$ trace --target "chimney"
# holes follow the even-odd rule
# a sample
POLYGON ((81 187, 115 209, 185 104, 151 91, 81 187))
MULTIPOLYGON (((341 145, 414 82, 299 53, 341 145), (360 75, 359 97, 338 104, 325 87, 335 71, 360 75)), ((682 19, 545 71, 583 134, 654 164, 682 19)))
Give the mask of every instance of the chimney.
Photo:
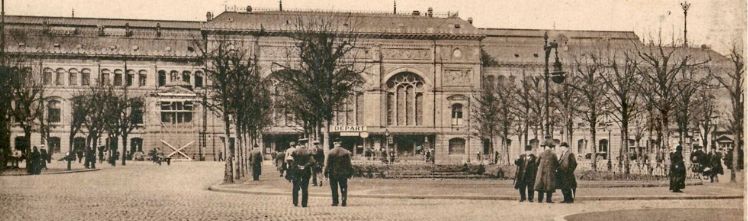
POLYGON ((246 8, 246 12, 249 13, 253 12, 252 11, 252 8, 249 4, 246 8))
POLYGON ((430 6, 427 10, 427 16, 429 17, 433 17, 433 8, 431 7, 430 6))
POLYGON ((206 17, 206 19, 207 21, 211 21, 213 19, 213 15, 212 12, 207 12, 206 17))
POLYGON ((468 17, 467 21, 469 22, 467 23, 473 24, 473 18, 472 17, 468 17))
POLYGON ((420 16, 420 12, 418 10, 414 10, 412 13, 413 16, 420 16))

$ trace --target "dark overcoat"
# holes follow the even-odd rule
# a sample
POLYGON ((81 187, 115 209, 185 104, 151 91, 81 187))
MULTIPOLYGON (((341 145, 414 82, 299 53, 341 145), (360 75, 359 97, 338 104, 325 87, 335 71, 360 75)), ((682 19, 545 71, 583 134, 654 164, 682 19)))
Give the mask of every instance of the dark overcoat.
POLYGON ((263 158, 262 154, 258 148, 254 148, 256 149, 251 150, 249 156, 250 154, 250 161, 252 166, 252 170, 261 170, 261 169, 263 158))
POLYGON ((534 188, 536 191, 549 192, 554 192, 555 190, 556 170, 559 164, 558 159, 555 153, 551 149, 547 149, 538 157, 538 165, 534 188))
POLYGON ((671 162, 670 167, 670 190, 679 190, 685 188, 685 182, 686 170, 683 158, 681 151, 677 151, 670 154, 670 158, 671 162))
POLYGON ((515 164, 517 168, 515 175, 515 188, 518 189, 523 186, 527 186, 534 189, 534 184, 537 168, 537 159, 534 154, 521 154, 518 159, 515 160, 515 164))
POLYGON ((558 179, 557 186, 558 189, 573 189, 577 187, 577 183, 574 174, 577 164, 574 154, 567 150, 563 153, 559 159, 559 166, 557 171, 557 175, 558 179))
POLYGON ((351 159, 351 152, 340 147, 336 147, 329 151, 327 159, 326 167, 324 173, 330 177, 339 178, 349 178, 353 173, 353 169, 351 159))

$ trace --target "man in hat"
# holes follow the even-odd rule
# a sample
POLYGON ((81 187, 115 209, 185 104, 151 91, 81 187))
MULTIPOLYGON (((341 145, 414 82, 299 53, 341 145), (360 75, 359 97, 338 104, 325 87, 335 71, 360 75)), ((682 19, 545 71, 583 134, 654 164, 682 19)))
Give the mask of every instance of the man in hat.
POLYGON ((296 150, 296 142, 290 142, 289 144, 289 148, 285 150, 284 154, 281 154, 284 156, 282 165, 281 166, 281 175, 282 177, 285 170, 285 176, 287 180, 291 181, 291 175, 293 174, 290 174, 291 170, 290 166, 290 162, 293 161, 292 153, 296 150))
MULTIPOLYGON (((315 140, 314 142, 313 140, 314 147, 313 151, 314 155, 315 162, 316 162, 313 169, 313 173, 312 182, 314 186, 318 186, 317 178, 318 176, 322 171, 323 166, 324 168, 325 156, 323 148, 319 145, 319 141, 315 140)), ((320 179, 319 182, 319 186, 323 185, 322 184, 322 179, 320 179)))
POLYGON ((332 194, 332 206, 338 206, 338 187, 340 191, 342 203, 341 206, 345 207, 347 203, 347 181, 353 173, 351 158, 351 152, 341 147, 341 143, 339 139, 336 139, 333 143, 334 147, 329 153, 324 171, 326 177, 329 177, 332 194))
POLYGON ((537 167, 536 156, 532 152, 532 146, 528 145, 525 148, 525 153, 521 154, 515 161, 517 168, 515 176, 515 189, 518 189, 520 194, 520 202, 524 202, 526 199, 533 203, 534 193, 534 185, 537 167))
POLYGON ((539 156, 538 161, 538 165, 534 187, 535 190, 538 191, 538 202, 542 203, 545 193, 546 203, 553 203, 552 198, 552 193, 555 192, 555 188, 556 170, 559 164, 558 159, 556 155, 553 150, 554 148, 553 144, 544 144, 545 150, 539 156))
POLYGON ((573 203, 574 199, 574 193, 577 185, 576 180, 574 174, 577 164, 574 154, 570 151, 566 142, 562 142, 560 146, 561 153, 559 159, 559 166, 557 172, 558 181, 557 184, 557 188, 561 189, 564 199, 561 203, 573 203))
POLYGON ((310 178, 312 171, 312 167, 315 162, 312 151, 307 148, 306 145, 307 139, 304 138, 299 140, 299 143, 291 154, 292 159, 289 170, 291 170, 293 187, 292 192, 293 202, 294 206, 298 206, 298 193, 300 189, 302 193, 302 207, 307 207, 308 197, 308 187, 310 178))
POLYGON ((669 170, 670 171, 669 175, 670 179, 670 190, 673 192, 683 192, 680 190, 685 188, 685 183, 686 169, 685 167, 682 153, 682 149, 681 145, 678 145, 675 152, 670 153, 670 160, 671 162, 669 170))
POLYGON ((261 169, 263 158, 262 154, 260 151, 260 149, 257 144, 254 144, 253 148, 250 152, 249 155, 249 159, 251 163, 253 180, 255 181, 259 181, 259 177, 261 174, 261 169))

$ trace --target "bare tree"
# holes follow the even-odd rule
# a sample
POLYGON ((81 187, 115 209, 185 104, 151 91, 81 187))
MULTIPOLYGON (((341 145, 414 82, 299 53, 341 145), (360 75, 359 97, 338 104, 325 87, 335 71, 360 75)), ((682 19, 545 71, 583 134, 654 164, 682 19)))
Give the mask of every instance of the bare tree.
POLYGON ((109 116, 107 112, 107 102, 109 102, 113 96, 113 86, 106 84, 103 80, 96 85, 92 86, 85 92, 81 95, 78 101, 89 106, 89 110, 86 114, 83 123, 86 129, 87 136, 86 147, 85 168, 95 168, 96 160, 95 154, 97 150, 99 138, 106 132, 106 126, 109 116))
MULTIPOLYGON (((31 143, 31 135, 34 129, 42 126, 42 120, 44 112, 44 105, 45 99, 44 94, 45 88, 44 79, 38 74, 34 74, 31 68, 25 66, 20 61, 7 70, 11 75, 8 82, 9 90, 12 100, 10 107, 10 113, 14 121, 22 128, 24 135, 24 142, 26 146, 23 150, 24 156, 29 156, 30 152, 29 144, 31 143)), ((30 170, 30 160, 26 160, 26 168, 30 170)))
MULTIPOLYGON (((592 140, 592 169, 597 171, 597 148, 596 144, 597 136, 597 128, 602 116, 606 114, 607 110, 607 102, 606 97, 609 92, 603 77, 606 71, 605 62, 599 55, 592 53, 586 53, 575 57, 575 63, 573 68, 575 80, 577 83, 570 86, 579 92, 580 96, 579 110, 582 115, 582 119, 588 124, 592 140)), ((607 151, 610 151, 609 143, 607 151)))
POLYGON ((472 107, 471 113, 472 120, 477 123, 472 124, 475 130, 479 132, 481 138, 488 139, 492 152, 495 147, 495 143, 494 139, 497 134, 497 125, 499 125, 498 114, 497 108, 499 107, 500 99, 497 95, 495 82, 487 80, 483 80, 481 89, 478 94, 472 98, 475 103, 472 107))
POLYGON ((733 134, 733 149, 730 155, 731 162, 729 162, 731 171, 731 182, 736 182, 736 171, 742 170, 743 166, 741 162, 743 157, 740 153, 743 145, 743 129, 744 117, 743 113, 744 109, 744 83, 745 79, 744 75, 745 71, 744 57, 742 53, 742 47, 738 47, 734 45, 733 46, 728 57, 732 66, 729 70, 724 71, 718 74, 713 74, 720 84, 728 93, 730 97, 731 105, 730 113, 728 120, 728 128, 733 134))
POLYGON ((319 119, 324 127, 323 136, 323 146, 326 152, 330 147, 330 124, 336 111, 349 111, 339 109, 349 97, 354 89, 364 83, 360 75, 366 68, 365 63, 357 61, 359 49, 356 51, 357 37, 352 27, 356 27, 355 21, 348 18, 325 17, 315 18, 306 18, 298 17, 294 22, 294 29, 289 33, 289 37, 296 42, 292 51, 297 54, 289 55, 289 62, 283 63, 274 62, 274 67, 279 68, 276 72, 278 79, 286 85, 288 90, 301 98, 305 102, 299 103, 306 106, 297 109, 305 109, 309 108, 314 112, 312 119, 319 119), (291 60, 299 62, 291 64, 291 60))
POLYGON ((605 95, 607 102, 611 108, 613 113, 612 115, 619 124, 621 132, 621 141, 622 143, 620 152, 624 165, 624 174, 630 174, 630 157, 628 153, 629 149, 629 128, 632 120, 638 115, 639 111, 638 103, 639 94, 637 82, 640 80, 638 69, 639 61, 628 53, 624 53, 624 57, 623 62, 619 63, 615 57, 610 60, 609 68, 612 70, 601 76, 610 92, 605 95))
MULTIPOLYGON (((113 137, 122 137, 122 150, 121 155, 122 165, 126 165, 128 138, 132 131, 142 127, 142 122, 145 100, 143 96, 138 96, 130 97, 128 87, 126 86, 121 89, 113 92, 112 96, 108 100, 106 108, 108 117, 107 124, 107 132, 113 137)), ((112 162, 116 162, 115 158, 112 162)))

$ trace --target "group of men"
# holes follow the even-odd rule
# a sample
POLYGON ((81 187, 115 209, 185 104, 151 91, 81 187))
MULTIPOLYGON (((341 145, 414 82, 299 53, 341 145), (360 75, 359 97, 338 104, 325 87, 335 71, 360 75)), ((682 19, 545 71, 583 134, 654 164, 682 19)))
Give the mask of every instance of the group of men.
MULTIPOLYGON (((290 142, 289 148, 282 152, 271 153, 271 157, 280 173, 281 177, 285 176, 288 181, 292 183, 292 190, 293 206, 299 206, 299 192, 301 192, 301 207, 308 207, 308 189, 310 178, 314 186, 322 186, 322 179, 318 180, 317 176, 321 173, 328 178, 332 194, 332 206, 347 206, 347 181, 353 174, 353 170, 350 151, 343 148, 339 139, 333 141, 334 148, 328 152, 326 162, 325 157, 324 149, 320 146, 318 140, 313 142, 313 148, 307 148, 308 139, 302 138, 295 142, 290 142)), ((254 154, 250 154, 250 158, 259 157, 254 154)), ((253 169, 259 165, 253 164, 253 169)))
POLYGON ((544 145, 545 150, 537 156, 533 152, 533 148, 529 145, 525 147, 525 153, 522 154, 514 161, 517 168, 515 176, 515 188, 519 190, 520 196, 520 202, 527 200, 532 203, 534 199, 534 192, 538 191, 538 203, 542 203, 544 198, 546 203, 553 203, 552 196, 556 189, 560 189, 563 195, 563 199, 562 203, 573 203, 575 197, 577 184, 574 174, 577 164, 574 154, 569 150, 567 143, 561 143, 559 151, 554 151, 556 145, 544 145))
POLYGON ((718 175, 724 173, 722 165, 722 157, 720 153, 715 151, 715 147, 711 149, 708 154, 703 151, 700 147, 694 147, 695 151, 691 155, 692 168, 692 172, 699 174, 703 174, 704 177, 708 177, 710 180, 710 182, 718 181, 718 175))

